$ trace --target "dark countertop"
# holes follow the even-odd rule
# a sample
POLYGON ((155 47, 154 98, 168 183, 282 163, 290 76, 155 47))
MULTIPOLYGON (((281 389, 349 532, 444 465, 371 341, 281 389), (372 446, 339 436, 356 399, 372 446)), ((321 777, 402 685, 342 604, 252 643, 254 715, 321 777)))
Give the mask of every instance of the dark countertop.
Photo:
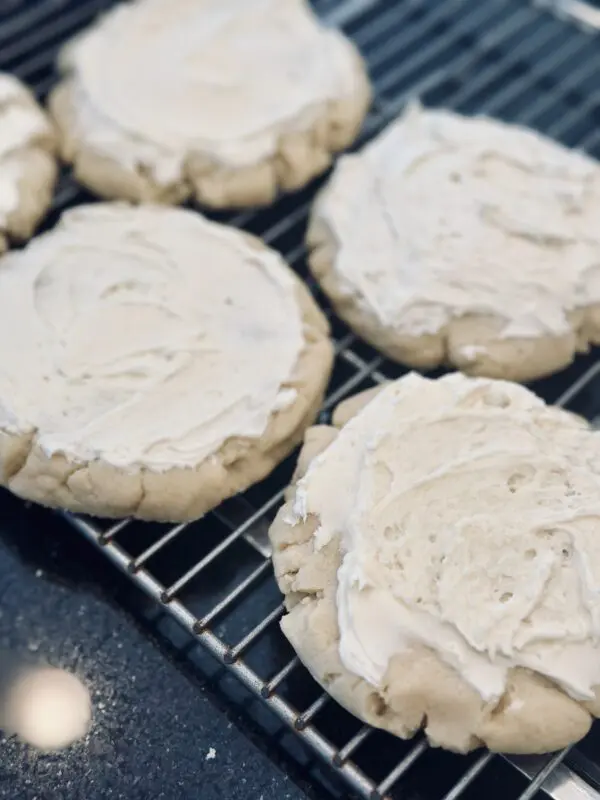
POLYGON ((41 755, 13 740, 0 739, 0 797, 9 800, 133 799, 224 798, 231 800, 300 800, 307 797, 238 727, 236 721, 216 704, 206 687, 197 684, 152 641, 137 621, 118 607, 131 587, 94 549, 51 513, 24 505, 0 492, 0 646, 28 652, 79 674, 90 689, 94 705, 94 725, 85 742, 61 754, 41 755))

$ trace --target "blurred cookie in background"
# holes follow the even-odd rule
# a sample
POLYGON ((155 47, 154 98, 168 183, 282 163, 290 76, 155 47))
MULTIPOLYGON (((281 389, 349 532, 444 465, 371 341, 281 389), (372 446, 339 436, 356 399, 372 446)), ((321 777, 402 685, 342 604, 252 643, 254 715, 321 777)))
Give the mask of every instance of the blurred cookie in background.
POLYGON ((221 208, 259 205, 271 203, 279 191, 297 190, 328 167, 334 154, 354 142, 370 102, 371 92, 364 65, 356 47, 337 30, 324 27, 305 0, 138 0, 117 6, 63 49, 59 63, 65 79, 51 95, 50 108, 61 134, 62 152, 82 183, 103 197, 178 203, 190 197, 207 206, 221 208))
POLYGON ((57 169, 55 156, 56 140, 52 126, 28 88, 12 75, 0 72, 0 253, 8 248, 12 241, 19 242, 29 238, 49 208, 56 179, 57 169))

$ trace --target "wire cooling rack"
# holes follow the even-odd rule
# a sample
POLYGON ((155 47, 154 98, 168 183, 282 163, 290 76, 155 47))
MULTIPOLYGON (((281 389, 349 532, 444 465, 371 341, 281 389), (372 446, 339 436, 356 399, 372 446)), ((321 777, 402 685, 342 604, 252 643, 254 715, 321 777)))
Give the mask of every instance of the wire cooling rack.
MULTIPOLYGON (((406 743, 361 725, 318 688, 289 648, 277 626, 284 609, 272 576, 267 531, 294 466, 291 458, 266 481, 226 503, 194 524, 171 526, 122 521, 113 525, 65 514, 63 519, 83 534, 187 632, 191 641, 199 642, 281 720, 347 784, 336 796, 422 800, 474 800, 485 796, 507 800, 530 800, 548 795, 558 800, 600 800, 599 770, 589 745, 541 758, 508 759, 481 751, 464 758, 430 749, 422 737, 406 743)), ((367 59, 377 94, 359 145, 382 128, 412 96, 420 96, 427 105, 446 105, 464 113, 485 113, 528 125, 600 157, 600 4, 568 0, 529 2, 525 0, 314 0, 318 12, 332 24, 344 27, 367 59)), ((0 67, 17 73, 43 97, 56 79, 52 64, 62 42, 112 4, 109 0, 2 0, 0 7, 0 67)), ((311 283, 320 303, 329 311, 336 347, 336 365, 322 415, 324 421, 334 405, 348 395, 403 373, 359 340, 331 314, 325 299, 311 283)), ((297 271, 307 279, 303 238, 314 187, 281 200, 274 208, 217 218, 253 231, 282 252, 297 271)), ((591 419, 600 419, 600 360, 594 351, 560 374, 532 385, 548 401, 558 403, 591 419)), ((65 173, 61 180, 48 225, 68 206, 91 199, 65 173)))

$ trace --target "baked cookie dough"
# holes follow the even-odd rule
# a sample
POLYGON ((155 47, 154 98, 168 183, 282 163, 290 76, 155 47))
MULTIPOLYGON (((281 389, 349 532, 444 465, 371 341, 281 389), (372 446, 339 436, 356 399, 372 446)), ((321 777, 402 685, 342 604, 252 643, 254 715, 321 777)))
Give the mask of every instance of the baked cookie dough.
POLYGON ((332 425, 308 429, 295 482, 270 531, 275 572, 289 612, 282 620, 282 629, 316 680, 340 703, 367 723, 407 739, 423 728, 430 743, 463 753, 484 744, 495 752, 538 753, 555 750, 583 738, 600 709, 600 436, 572 414, 549 406, 518 384, 454 374, 435 381, 412 374, 386 386, 372 398, 359 396, 337 408, 332 425))
POLYGON ((55 137, 52 127, 30 91, 15 76, 0 72, 0 253, 7 249, 11 240, 20 241, 28 239, 49 207, 56 178, 57 170, 54 154, 55 146, 55 137))
POLYGON ((206 206, 220 208, 269 204, 279 192, 299 189, 329 166, 333 154, 354 142, 370 102, 370 86, 361 57, 349 39, 319 22, 306 0, 135 0, 119 5, 64 48, 59 62, 65 78, 51 96, 50 107, 61 133, 63 157, 73 163, 78 180, 105 198, 178 203, 191 196, 206 206))
POLYGON ((330 372, 333 354, 326 321, 304 286, 278 254, 250 235, 209 221, 194 212, 160 206, 131 206, 107 203, 79 207, 65 213, 56 228, 32 241, 23 251, 6 254, 0 261, 0 339, 17 343, 0 351, 0 483, 17 495, 42 504, 101 516, 180 521, 197 518, 227 498, 263 478, 293 449, 316 416, 330 372))
POLYGON ((358 154, 341 158, 329 183, 316 200, 308 236, 312 270, 340 316, 364 339, 393 359, 418 368, 452 365, 469 374, 523 381, 549 374, 568 365, 577 353, 600 341, 600 167, 596 161, 530 130, 485 118, 466 118, 446 110, 424 110, 415 104, 358 154))

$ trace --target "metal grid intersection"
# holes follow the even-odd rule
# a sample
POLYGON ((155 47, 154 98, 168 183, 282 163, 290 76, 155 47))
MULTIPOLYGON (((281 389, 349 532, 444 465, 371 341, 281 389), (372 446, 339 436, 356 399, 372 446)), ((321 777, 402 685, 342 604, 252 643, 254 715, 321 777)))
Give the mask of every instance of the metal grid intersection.
MULTIPOLYGON (((271 572, 266 532, 291 474, 290 460, 264 483, 229 501, 195 524, 172 526, 143 525, 127 520, 108 526, 80 517, 63 515, 239 679, 364 798, 428 797, 444 800, 481 797, 498 769, 503 770, 503 799, 532 800, 541 788, 558 800, 598 800, 600 795, 566 766, 567 752, 535 759, 509 759, 481 752, 466 758, 432 752, 422 737, 403 744, 356 722, 315 685, 281 637, 277 623, 284 611, 271 572), (448 772, 443 788, 428 789, 425 776, 430 771, 448 772)), ((361 142, 375 133, 413 96, 468 113, 483 112, 533 126, 569 144, 600 155, 600 93, 595 86, 600 68, 600 40, 595 36, 592 16, 580 17, 584 5, 576 0, 532 3, 517 0, 313 0, 317 10, 352 36, 367 59, 377 94, 361 142), (583 24, 579 28, 538 7, 545 6, 583 24)), ((0 65, 28 81, 42 97, 56 79, 51 68, 59 44, 111 4, 111 0, 42 0, 36 3, 9 0, 0 10, 0 65)), ((329 312, 336 346, 336 364, 323 415, 347 395, 403 373, 401 369, 361 342, 329 312)), ((282 251, 294 268, 307 278, 303 237, 307 213, 315 188, 281 200, 275 208, 219 218, 257 233, 268 243, 282 251)), ((562 375, 536 383, 534 388, 549 401, 560 403, 592 419, 600 414, 600 364, 594 354, 580 359, 562 375)), ((87 197, 66 175, 60 183, 52 216, 87 197)), ((329 307, 314 285, 309 281, 324 308, 329 307)))

